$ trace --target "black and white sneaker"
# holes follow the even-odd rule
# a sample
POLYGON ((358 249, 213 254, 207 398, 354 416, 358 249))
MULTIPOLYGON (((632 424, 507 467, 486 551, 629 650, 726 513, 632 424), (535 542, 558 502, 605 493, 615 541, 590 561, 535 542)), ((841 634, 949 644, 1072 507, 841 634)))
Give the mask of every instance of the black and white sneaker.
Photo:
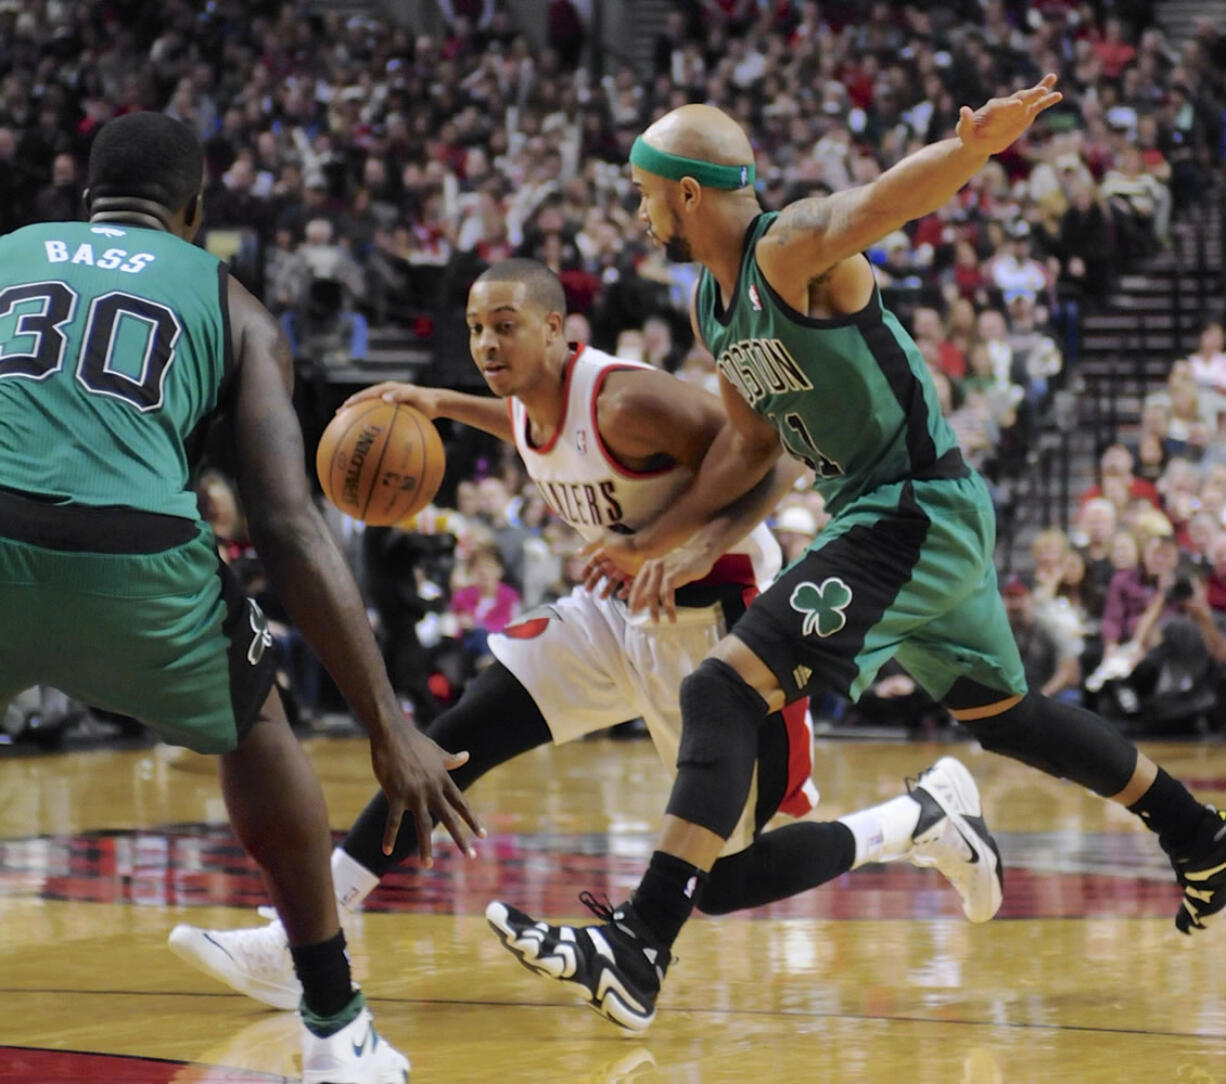
POLYGON ((946 756, 908 785, 910 796, 920 803, 921 811, 907 858, 913 865, 935 867, 948 879, 960 896, 964 912, 971 922, 986 922, 995 916, 1003 900, 1003 865, 998 847, 984 820, 978 789, 971 774, 959 760, 946 756))
POLYGON ((1175 921, 1180 932, 1190 936, 1194 930, 1204 929, 1207 921, 1226 908, 1226 812, 1206 805, 1206 817, 1195 837, 1179 854, 1170 854, 1171 862, 1184 893, 1184 897, 1175 921))
POLYGON ((630 1031, 643 1031, 652 1023, 655 1013, 655 1001, 671 958, 669 951, 655 944, 652 936, 628 902, 615 909, 596 900, 590 892, 582 892, 578 899, 604 922, 596 926, 551 926, 499 901, 491 902, 485 910, 487 921, 504 946, 529 970, 567 985, 596 1012, 630 1031))

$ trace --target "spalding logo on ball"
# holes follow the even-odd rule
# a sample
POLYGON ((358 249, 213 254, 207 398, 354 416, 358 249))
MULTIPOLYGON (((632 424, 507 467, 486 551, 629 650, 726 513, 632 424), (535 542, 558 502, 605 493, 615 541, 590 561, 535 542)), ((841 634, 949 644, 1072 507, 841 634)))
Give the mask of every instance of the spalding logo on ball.
POLYGON ((445 472, 445 452, 436 428, 426 416, 410 405, 374 399, 356 403, 338 412, 322 434, 316 454, 317 473, 325 495, 341 511, 372 526, 393 526, 418 512, 435 497, 445 472))

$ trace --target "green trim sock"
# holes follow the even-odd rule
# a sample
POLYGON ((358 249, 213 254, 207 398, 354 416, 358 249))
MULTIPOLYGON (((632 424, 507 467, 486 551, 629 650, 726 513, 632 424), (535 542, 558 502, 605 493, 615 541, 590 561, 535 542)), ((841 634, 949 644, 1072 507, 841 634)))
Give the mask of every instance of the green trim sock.
POLYGON ((312 1012, 306 1003, 305 998, 300 1002, 299 1011, 304 1024, 317 1037, 326 1038, 338 1032, 351 1023, 360 1013, 365 1006, 365 999, 361 990, 351 991, 351 997, 348 1003, 331 1016, 320 1016, 312 1012))
POLYGON ((1148 828, 1158 834, 1161 845, 1169 853, 1177 852, 1196 834, 1206 815, 1206 807, 1195 799, 1183 784, 1169 775, 1164 769, 1159 768, 1154 782, 1141 798, 1127 808, 1142 819, 1148 828))
POLYGON ((296 973, 303 986, 303 1003, 315 1018, 332 1019, 351 1002, 353 988, 343 929, 338 931, 331 939, 312 945, 290 947, 296 973))

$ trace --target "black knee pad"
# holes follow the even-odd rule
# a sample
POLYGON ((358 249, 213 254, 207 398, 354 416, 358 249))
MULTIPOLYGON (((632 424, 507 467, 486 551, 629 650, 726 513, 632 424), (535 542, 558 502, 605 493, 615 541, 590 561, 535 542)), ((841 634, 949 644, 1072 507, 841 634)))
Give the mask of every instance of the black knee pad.
POLYGON ((739 819, 748 795, 757 756, 760 726, 767 717, 767 706, 759 694, 744 681, 736 670, 720 660, 708 658, 682 682, 680 699, 683 719, 676 778, 666 813, 703 827, 726 839, 731 834, 739 819))
POLYGON ((1030 691, 1012 708, 993 717, 959 722, 973 733, 984 749, 1025 763, 1055 777, 1071 779, 1105 797, 1115 795, 1127 785, 1136 767, 1137 753, 1136 747, 1104 720, 1083 708, 1062 703, 1030 691))

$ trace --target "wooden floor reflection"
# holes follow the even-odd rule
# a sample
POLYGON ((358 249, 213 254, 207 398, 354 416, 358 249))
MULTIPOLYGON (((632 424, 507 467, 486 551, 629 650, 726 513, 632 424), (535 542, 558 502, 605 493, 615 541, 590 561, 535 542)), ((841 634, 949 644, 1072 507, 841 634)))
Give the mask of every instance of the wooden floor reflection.
MULTIPOLYGON (((446 855, 435 872, 403 871, 376 895, 349 938, 355 963, 383 1031, 412 1056, 415 1082, 737 1082, 754 1080, 937 1084, 1165 1081, 1226 1084, 1226 927, 1193 941, 1178 936, 1171 922, 1178 896, 1157 845, 1127 814, 1074 788, 963 745, 953 749, 975 773, 1008 866, 1005 916, 982 928, 964 922, 952 893, 933 872, 895 866, 859 871, 796 901, 745 916, 694 920, 682 935, 654 1027, 643 1038, 625 1035, 513 963, 490 935, 479 912, 496 895, 557 915, 579 915, 575 894, 585 886, 617 898, 637 880, 666 791, 654 754, 646 745, 596 741, 531 754, 482 781, 472 793, 492 832, 476 863, 446 855)), ((159 749, 0 761, 0 1081, 71 1080, 213 1084, 295 1079, 296 1037, 294 1016, 265 1011, 184 967, 165 948, 166 933, 178 921, 227 926, 254 924, 260 886, 227 834, 217 784, 208 763, 159 749)), ((826 818, 891 795, 948 746, 822 742, 815 773, 826 818)), ((310 742, 338 830, 361 808, 373 787, 362 742, 310 742)), ((1226 748, 1189 743, 1150 749, 1209 802, 1224 800, 1226 748)))

